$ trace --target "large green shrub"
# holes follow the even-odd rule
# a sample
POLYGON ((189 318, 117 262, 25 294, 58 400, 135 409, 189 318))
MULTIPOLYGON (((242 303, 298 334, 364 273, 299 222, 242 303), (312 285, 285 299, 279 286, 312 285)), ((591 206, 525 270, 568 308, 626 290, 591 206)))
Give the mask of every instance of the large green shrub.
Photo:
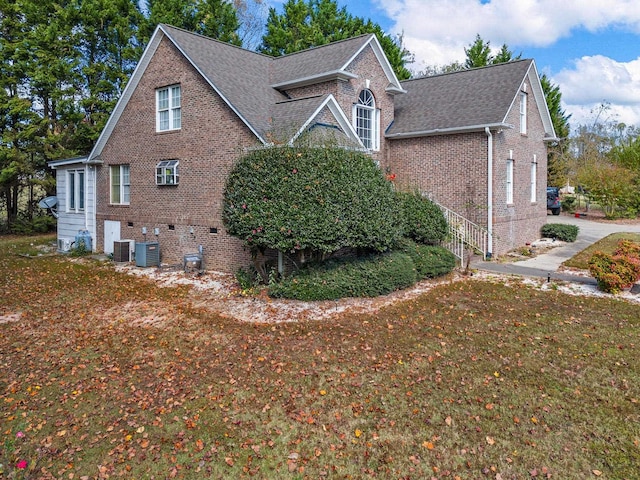
POLYGON ((409 256, 398 251, 381 254, 376 254, 358 257, 347 257, 328 260, 318 265, 309 264, 291 276, 269 286, 269 295, 278 298, 288 298, 308 301, 323 300, 329 300, 348 297, 373 297, 386 294, 399 289, 406 288, 414 284, 416 280, 416 271, 413 262, 409 256))
POLYGON ((405 236, 419 243, 430 244, 437 244, 445 238, 448 232, 448 227, 444 215, 438 206, 418 192, 397 192, 398 201, 400 205, 401 216, 404 236, 405 236))
POLYGON ((429 278, 434 278, 449 273, 455 268, 457 260, 454 254, 442 247, 438 246, 417 244, 411 240, 403 239, 399 244, 398 249, 410 256, 414 263, 418 280, 429 278))
POLYGON ((224 196, 223 221, 229 233, 242 239, 246 245, 255 250, 270 248, 290 253, 309 252, 331 253, 345 247, 384 252, 398 239, 401 233, 396 211, 395 195, 391 183, 387 181, 372 159, 363 153, 335 147, 320 148, 304 147, 273 147, 252 151, 238 161, 227 180, 224 196))
POLYGON ((576 239, 580 228, 574 225, 549 223, 545 225, 541 228, 541 235, 546 238, 555 238, 555 239, 567 242, 574 242, 576 239))

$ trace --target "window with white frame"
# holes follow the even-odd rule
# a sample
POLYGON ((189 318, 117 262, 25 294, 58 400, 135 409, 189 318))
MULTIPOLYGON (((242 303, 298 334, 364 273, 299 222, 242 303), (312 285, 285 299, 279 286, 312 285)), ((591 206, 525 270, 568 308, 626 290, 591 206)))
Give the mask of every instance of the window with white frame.
POLYGON ((181 129, 181 89, 180 85, 176 85, 156 90, 157 118, 157 131, 166 131, 181 129))
POLYGON ((508 159, 506 166, 506 204, 513 204, 513 188, 514 166, 514 159, 508 159))
POLYGON ((357 103, 354 107, 354 123, 357 134, 367 149, 375 150, 379 150, 379 137, 380 131, 379 110, 376 109, 374 96, 370 90, 365 89, 360 92, 357 103))
POLYGON ((520 92, 520 134, 527 134, 527 92, 520 92))
POLYGON ((534 153, 532 164, 531 162, 531 177, 530 181, 531 195, 531 202, 533 203, 537 201, 537 158, 534 153))
POLYGON ((117 204, 128 205, 130 202, 130 166, 126 164, 122 165, 112 165, 110 168, 110 180, 111 204, 117 204))
POLYGON ((166 160, 158 163, 156 167, 156 185, 177 185, 179 177, 178 172, 178 168, 179 160, 166 160))
POLYGON ((68 186, 67 191, 67 212, 80 212, 84 211, 85 205, 85 171, 83 170, 68 170, 67 175, 68 186))

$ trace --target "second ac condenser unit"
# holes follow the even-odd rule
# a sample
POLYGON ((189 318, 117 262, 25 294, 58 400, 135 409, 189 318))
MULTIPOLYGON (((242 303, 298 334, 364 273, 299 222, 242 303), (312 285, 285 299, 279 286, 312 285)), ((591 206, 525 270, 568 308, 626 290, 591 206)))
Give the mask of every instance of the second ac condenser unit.
POLYGON ((156 266, 160 266, 159 247, 159 242, 136 242, 135 247, 135 260, 136 266, 143 267, 156 266))

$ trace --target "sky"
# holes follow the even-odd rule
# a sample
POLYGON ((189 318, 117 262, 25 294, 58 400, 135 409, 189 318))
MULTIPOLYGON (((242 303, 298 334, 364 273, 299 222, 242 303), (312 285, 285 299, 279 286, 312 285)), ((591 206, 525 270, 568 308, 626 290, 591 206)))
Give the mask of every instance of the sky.
MULTIPOLYGON (((338 0, 339 6, 345 6, 350 14, 369 19, 379 24, 389 35, 402 34, 405 47, 415 55, 415 62, 407 67, 414 72, 419 72, 427 66, 442 65, 465 60, 464 48, 469 46, 478 34, 496 51, 505 43, 515 55, 534 59, 539 73, 545 73, 561 91, 564 110, 572 116, 569 121, 572 127, 592 124, 597 120, 614 121, 640 127, 640 1, 636 0, 338 0), (608 106, 598 117, 597 113, 603 104, 608 106)), ((282 0, 270 0, 277 9, 282 0)))

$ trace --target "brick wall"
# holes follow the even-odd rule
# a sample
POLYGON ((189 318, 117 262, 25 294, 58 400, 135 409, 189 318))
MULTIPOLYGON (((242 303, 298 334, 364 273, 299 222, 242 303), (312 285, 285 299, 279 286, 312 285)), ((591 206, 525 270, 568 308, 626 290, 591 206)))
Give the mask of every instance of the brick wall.
MULTIPOLYGON (((519 133, 519 104, 509 113, 506 123, 515 127, 493 132, 493 239, 493 255, 499 255, 539 238, 542 225, 546 222, 546 181, 547 161, 546 146, 543 141, 544 129, 533 96, 529 94, 528 109, 528 130, 526 136, 519 133), (513 203, 507 205, 506 190, 506 163, 510 155, 514 160, 513 203), (531 203, 531 165, 535 156, 537 163, 536 201, 531 203)), ((383 164, 385 168, 396 174, 396 181, 400 189, 417 189, 428 194, 438 202, 481 226, 486 227, 488 214, 487 185, 487 135, 483 132, 389 140, 383 164)))
POLYGON ((547 150, 544 141, 544 127, 532 94, 530 92, 527 103, 527 134, 522 136, 519 129, 519 105, 517 101, 507 118, 507 124, 515 125, 513 129, 506 129, 494 136, 494 253, 501 254, 540 238, 540 230, 546 221, 546 190, 547 150), (511 155, 513 159, 514 176, 513 181, 513 204, 506 204, 506 164, 511 155), (531 165, 535 157, 537 164, 536 201, 531 203, 531 165))
POLYGON ((222 224, 222 203, 225 181, 235 159, 249 147, 259 144, 255 137, 175 48, 171 43, 163 39, 126 107, 102 153, 104 164, 99 170, 98 181, 97 243, 99 249, 103 248, 104 220, 121 221, 121 238, 131 238, 142 242, 142 227, 148 227, 147 241, 156 240, 152 230, 157 227, 160 231, 159 239, 163 263, 180 263, 184 254, 195 252, 202 244, 207 267, 224 271, 235 271, 240 265, 247 265, 250 261, 239 240, 227 234, 222 224), (176 131, 156 133, 155 114, 155 92, 157 88, 180 83, 181 91, 182 128, 176 131), (130 164, 131 197, 130 206, 110 205, 109 178, 109 165, 130 164), (159 186, 155 184, 155 166, 159 161, 178 158, 180 179, 178 186, 159 186))

